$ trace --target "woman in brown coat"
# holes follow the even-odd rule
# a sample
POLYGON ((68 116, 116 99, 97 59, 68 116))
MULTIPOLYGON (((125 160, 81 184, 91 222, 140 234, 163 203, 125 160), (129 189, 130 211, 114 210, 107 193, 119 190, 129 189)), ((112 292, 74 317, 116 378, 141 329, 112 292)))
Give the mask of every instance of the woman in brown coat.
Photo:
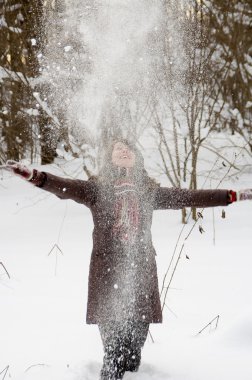
POLYGON ((112 142, 106 154, 103 167, 98 177, 92 177, 88 181, 67 179, 56 176, 46 172, 32 171, 18 163, 11 161, 7 161, 6 168, 37 186, 54 194, 61 199, 71 199, 86 206, 91 210, 94 222, 93 239, 93 249, 90 263, 87 314, 86 319, 88 324, 98 324, 104 347, 104 359, 101 375, 101 380, 112 380, 121 379, 126 371, 137 371, 141 361, 141 351, 146 339, 150 323, 162 323, 162 315, 159 295, 155 253, 152 243, 151 228, 153 211, 159 209, 180 209, 184 207, 205 207, 226 206, 234 201, 252 198, 251 190, 242 191, 238 193, 227 190, 191 190, 161 187, 149 178, 144 168, 143 158, 133 143, 123 140, 112 142))

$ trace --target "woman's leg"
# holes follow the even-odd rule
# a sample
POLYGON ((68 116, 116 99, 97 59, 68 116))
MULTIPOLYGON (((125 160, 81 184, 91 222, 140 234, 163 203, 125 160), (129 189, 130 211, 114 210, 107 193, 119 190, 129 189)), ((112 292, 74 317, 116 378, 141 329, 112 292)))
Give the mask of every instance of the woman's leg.
POLYGON ((139 322, 135 321, 137 322, 132 322, 128 324, 127 331, 127 341, 126 345, 125 366, 125 370, 128 371, 134 372, 138 371, 140 365, 141 359, 141 350, 143 347, 147 337, 149 328, 149 324, 147 323, 139 322))
POLYGON ((125 350, 123 326, 121 323, 116 322, 112 323, 113 322, 100 325, 99 324, 99 328, 103 344, 104 350, 103 366, 101 372, 100 380, 115 380, 122 379, 125 372, 125 350))
POLYGON ((123 322, 111 322, 99 326, 100 333, 103 341, 104 353, 103 366, 101 372, 101 380, 113 380, 122 379, 125 371, 129 371, 136 372, 140 366, 141 358, 141 350, 146 340, 150 324, 136 321, 125 321, 123 322))

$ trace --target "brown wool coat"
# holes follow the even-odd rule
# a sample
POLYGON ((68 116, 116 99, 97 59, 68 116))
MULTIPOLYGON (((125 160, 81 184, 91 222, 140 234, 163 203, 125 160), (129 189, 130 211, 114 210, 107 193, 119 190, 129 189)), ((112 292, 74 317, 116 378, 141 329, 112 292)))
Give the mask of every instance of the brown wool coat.
POLYGON ((150 323, 162 323, 162 315, 159 294, 157 273, 155 255, 155 251, 152 244, 151 229, 153 210, 168 209, 180 209, 184 207, 203 207, 226 206, 228 202, 228 190, 191 190, 160 187, 156 185, 149 186, 148 190, 140 191, 140 226, 136 244, 131 245, 125 250, 121 242, 113 236, 112 231, 114 217, 113 213, 114 199, 113 186, 107 188, 96 179, 91 179, 87 181, 66 179, 47 173, 43 173, 44 177, 42 188, 54 194, 62 199, 71 199, 86 206, 91 210, 94 224, 93 237, 93 249, 90 264, 88 290, 87 323, 101 324, 110 321, 114 321, 132 318, 150 323))

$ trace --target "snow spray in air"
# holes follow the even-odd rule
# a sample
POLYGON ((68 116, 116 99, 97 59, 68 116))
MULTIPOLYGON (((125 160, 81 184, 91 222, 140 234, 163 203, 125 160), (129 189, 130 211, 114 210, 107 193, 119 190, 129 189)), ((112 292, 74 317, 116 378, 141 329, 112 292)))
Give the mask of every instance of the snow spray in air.
POLYGON ((52 12, 48 20, 48 43, 44 68, 47 76, 50 80, 51 92, 51 102, 59 109, 66 113, 69 124, 79 134, 87 134, 95 137, 100 133, 101 129, 119 126, 124 135, 132 134, 136 124, 141 124, 141 119, 132 117, 132 113, 136 113, 143 99, 147 98, 152 87, 154 66, 153 65, 153 58, 159 54, 157 42, 161 34, 160 25, 162 16, 159 2, 148 0, 114 0, 94 1, 74 1, 66 0, 57 11, 52 12))

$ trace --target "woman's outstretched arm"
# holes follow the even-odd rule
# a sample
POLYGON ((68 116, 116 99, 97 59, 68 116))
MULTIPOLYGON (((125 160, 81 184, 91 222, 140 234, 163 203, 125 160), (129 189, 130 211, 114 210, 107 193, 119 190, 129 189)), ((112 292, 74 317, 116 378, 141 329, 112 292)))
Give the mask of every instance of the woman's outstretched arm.
MULTIPOLYGON (((156 191, 154 205, 154 209, 181 209, 185 207, 200 207, 204 208, 207 207, 226 206, 235 201, 244 199, 244 195, 247 190, 241 191, 237 193, 231 190, 193 190, 174 188, 159 187, 156 191), (239 193, 239 199, 237 198, 239 193)), ((251 199, 252 197, 252 191, 251 193, 251 199)))
POLYGON ((46 172, 41 172, 35 169, 31 170, 25 166, 17 162, 13 161, 7 161, 6 165, 6 169, 11 171, 15 174, 26 180, 34 185, 52 193, 61 199, 70 199, 82 204, 84 204, 89 207, 94 204, 96 200, 97 186, 95 181, 91 179, 87 181, 63 178, 46 172))

